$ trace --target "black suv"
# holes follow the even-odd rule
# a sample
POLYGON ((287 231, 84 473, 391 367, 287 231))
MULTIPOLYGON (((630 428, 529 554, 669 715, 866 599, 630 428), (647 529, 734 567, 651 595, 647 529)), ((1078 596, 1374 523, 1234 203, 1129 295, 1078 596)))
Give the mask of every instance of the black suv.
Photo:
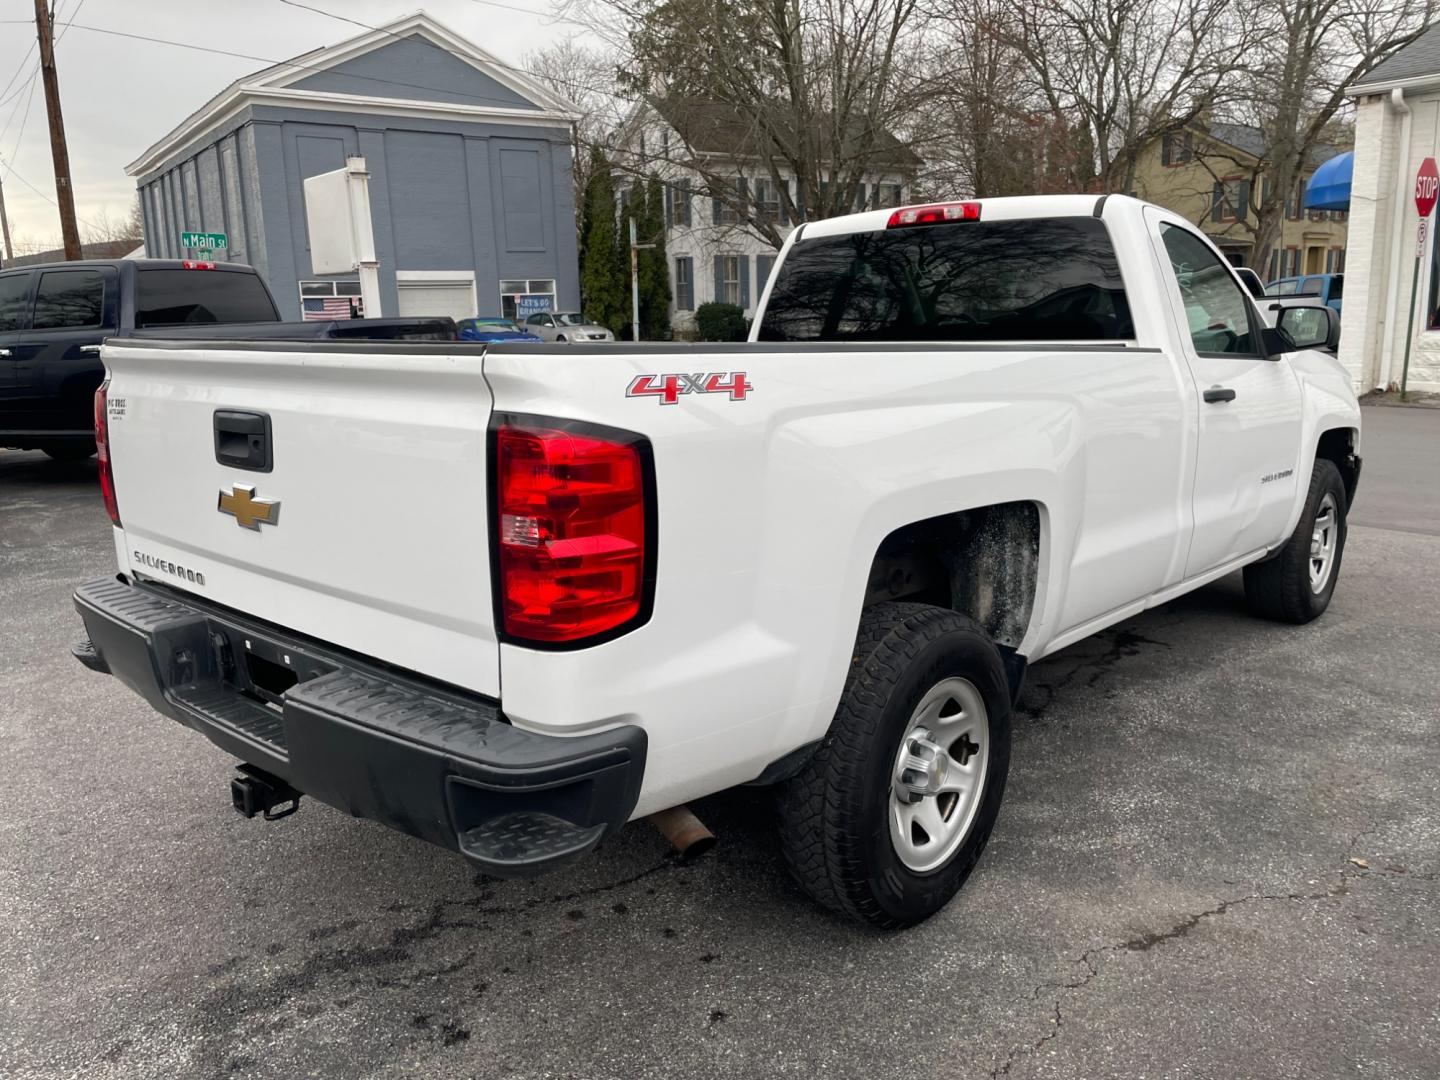
POLYGON ((121 260, 42 264, 0 270, 0 447, 41 450, 59 460, 77 460, 93 454, 93 399, 104 373, 99 354, 102 340, 144 329, 226 323, 275 323, 280 318, 268 288, 252 267, 240 264, 164 260, 121 260))

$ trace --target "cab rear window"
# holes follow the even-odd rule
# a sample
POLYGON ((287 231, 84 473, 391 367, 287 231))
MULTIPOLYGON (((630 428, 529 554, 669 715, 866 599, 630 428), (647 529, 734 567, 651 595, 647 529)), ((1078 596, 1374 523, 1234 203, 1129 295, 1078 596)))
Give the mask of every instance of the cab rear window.
POLYGON ((251 273, 215 270, 157 269, 140 269, 137 274, 136 328, 225 323, 278 322, 278 315, 270 298, 258 276, 251 273))
POLYGON ((1135 333, 1114 248, 1103 222, 1092 217, 969 222, 820 237, 799 241, 782 262, 763 315, 759 338, 771 341, 1064 341, 1125 340, 1135 333))

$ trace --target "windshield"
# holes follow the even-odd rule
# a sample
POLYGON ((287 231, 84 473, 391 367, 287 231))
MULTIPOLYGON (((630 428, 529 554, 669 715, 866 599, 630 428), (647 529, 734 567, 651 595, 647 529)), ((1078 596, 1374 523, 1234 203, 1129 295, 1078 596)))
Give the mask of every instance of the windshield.
POLYGON ((554 317, 558 325, 567 326, 594 325, 595 320, 581 313, 557 313, 554 317))
POLYGON ((927 341, 1118 340, 1135 336, 1116 256, 1104 223, 1094 218, 1054 218, 954 224, 817 237, 795 244, 782 262, 765 309, 759 338, 772 341, 927 341))

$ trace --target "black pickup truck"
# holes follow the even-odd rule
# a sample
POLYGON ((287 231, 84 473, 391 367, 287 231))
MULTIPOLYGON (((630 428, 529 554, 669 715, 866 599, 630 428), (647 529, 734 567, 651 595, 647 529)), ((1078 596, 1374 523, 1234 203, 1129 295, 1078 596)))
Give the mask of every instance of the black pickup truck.
POLYGON ((42 450, 57 460, 79 460, 94 453, 94 395, 105 374, 100 358, 100 342, 113 337, 191 334, 205 338, 295 340, 330 338, 454 340, 456 327, 451 319, 371 319, 282 322, 265 282, 252 267, 243 264, 168 260, 120 260, 40 264, 0 270, 0 447, 42 450))

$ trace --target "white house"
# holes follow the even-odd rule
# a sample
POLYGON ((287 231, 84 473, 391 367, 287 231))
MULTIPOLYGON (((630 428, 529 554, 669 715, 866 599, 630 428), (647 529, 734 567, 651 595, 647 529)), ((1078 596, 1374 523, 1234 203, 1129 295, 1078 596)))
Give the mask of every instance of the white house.
POLYGON ((1356 101, 1355 145, 1340 356, 1361 392, 1400 384, 1408 353, 1408 389, 1440 393, 1440 258, 1433 210, 1420 239, 1421 222, 1415 203, 1417 175, 1426 159, 1440 159, 1440 27, 1438 23, 1349 88, 1356 101), (1419 281, 1411 307, 1412 280, 1419 281))
MULTIPOLYGON (((780 242, 803 221, 835 213, 833 199, 830 214, 808 210, 793 170, 768 155, 764 141, 730 107, 715 103, 680 102, 673 98, 647 101, 636 108, 619 133, 617 151, 621 166, 635 173, 656 173, 665 183, 666 247, 672 286, 672 327, 681 334, 694 328, 694 309, 709 300, 734 303, 752 315, 775 261, 778 248, 763 232, 766 225, 780 242), (717 181, 731 188, 727 198, 715 197, 717 181), (774 178, 777 173, 785 191, 784 197, 774 178), (745 215, 736 206, 743 203, 749 208, 745 215)), ((903 205, 910 192, 910 178, 920 163, 915 154, 887 131, 875 134, 869 156, 875 167, 861 170, 844 201, 845 211, 903 205)), ((831 176, 847 176, 846 162, 830 167, 831 176)))

